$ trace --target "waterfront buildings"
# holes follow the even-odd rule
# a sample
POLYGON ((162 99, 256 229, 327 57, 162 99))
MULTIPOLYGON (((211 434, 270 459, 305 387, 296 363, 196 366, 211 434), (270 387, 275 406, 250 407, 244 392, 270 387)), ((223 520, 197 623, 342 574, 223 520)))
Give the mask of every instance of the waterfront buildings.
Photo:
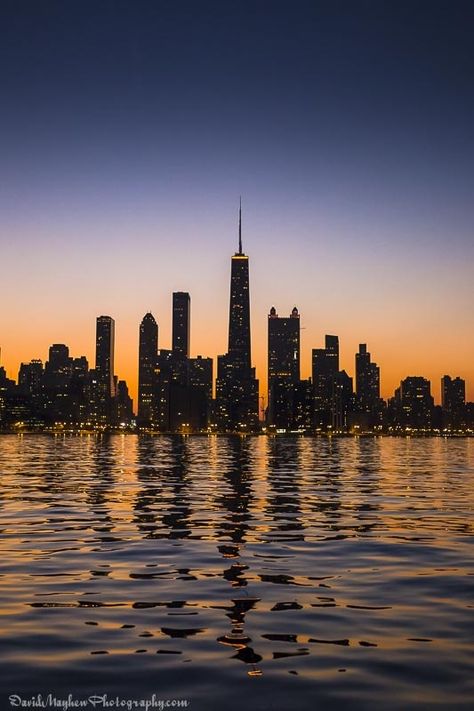
POLYGON ((465 402, 465 380, 445 374, 441 380, 441 406, 435 406, 429 381, 421 376, 406 377, 386 404, 380 397, 380 368, 373 361, 365 343, 360 344, 355 357, 355 392, 352 377, 340 367, 339 336, 326 334, 324 348, 312 349, 312 378, 301 379, 300 313, 296 307, 286 316, 279 316, 273 306, 268 315, 268 405, 265 418, 259 418, 259 385, 251 359, 249 260, 242 247, 242 214, 239 206, 238 249, 231 259, 228 341, 228 351, 217 358, 217 375, 213 399, 213 359, 201 356, 191 357, 191 300, 189 292, 179 291, 172 294, 171 348, 159 348, 159 327, 152 313, 147 312, 140 323, 138 350, 138 402, 136 421, 127 383, 114 373, 115 323, 113 317, 102 315, 96 319, 95 368, 91 369, 85 356, 72 357, 66 344, 51 344, 46 362, 36 359, 20 365, 17 382, 8 378, 4 368, 0 367, 0 428, 4 430, 20 428, 87 428, 101 431, 116 428, 135 429, 140 432, 206 432, 243 433, 258 432, 351 433, 386 432, 391 433, 474 432, 474 404, 465 402))

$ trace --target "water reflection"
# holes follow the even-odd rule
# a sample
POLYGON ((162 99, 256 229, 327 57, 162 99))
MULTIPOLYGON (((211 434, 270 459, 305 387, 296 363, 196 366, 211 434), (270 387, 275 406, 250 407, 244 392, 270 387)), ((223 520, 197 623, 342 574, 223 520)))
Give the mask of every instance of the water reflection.
POLYGON ((200 696, 205 679, 213 678, 219 700, 231 709, 253 704, 254 694, 261 690, 260 707, 312 709, 308 688, 322 706, 345 708, 354 696, 385 706, 388 689, 406 689, 405 708, 415 708, 434 694, 447 709, 472 698, 473 661, 469 653, 474 575, 472 562, 474 443, 470 440, 331 439, 216 437, 24 437, 1 438, 2 557, 0 561, 1 656, 4 674, 33 693, 55 681, 61 689, 73 680, 78 688, 95 691, 98 686, 142 696, 144 689, 175 693, 183 683, 196 708, 219 706, 200 696), (436 667, 436 680, 423 671, 436 667))
POLYGON ((300 519, 301 514, 300 501, 300 485, 299 481, 302 469, 301 448, 304 440, 297 438, 290 439, 268 438, 268 478, 269 492, 266 513, 273 520, 272 531, 272 537, 279 531, 278 537, 280 541, 293 541, 304 540, 304 526, 300 519))
POLYGON ((222 507, 226 514, 222 525, 216 532, 217 540, 228 540, 232 543, 221 543, 217 547, 226 564, 223 573, 224 579, 230 583, 231 587, 240 589, 240 596, 232 599, 232 606, 224 608, 231 623, 230 632, 217 638, 218 643, 232 647, 235 651, 233 657, 251 666, 249 674, 254 676, 261 675, 261 670, 255 665, 263 658, 249 645, 252 639, 245 634, 245 615, 258 603, 258 598, 251 597, 245 589, 248 583, 244 572, 249 570, 249 566, 243 563, 241 559, 251 518, 250 509, 252 502, 252 472, 250 450, 253 441, 247 438, 227 437, 223 456, 224 468, 223 472, 224 490, 216 499, 216 508, 222 507))

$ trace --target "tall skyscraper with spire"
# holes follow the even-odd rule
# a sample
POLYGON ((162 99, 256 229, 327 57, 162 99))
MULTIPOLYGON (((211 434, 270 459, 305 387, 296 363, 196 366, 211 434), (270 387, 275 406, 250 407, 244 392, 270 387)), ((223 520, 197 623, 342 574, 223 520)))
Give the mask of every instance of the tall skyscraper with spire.
POLYGON ((239 204, 238 251, 232 256, 231 265, 228 353, 218 358, 218 369, 216 387, 216 417, 219 428, 228 431, 242 431, 255 430, 258 426, 258 381, 255 377, 255 370, 251 365, 250 308, 249 285, 249 260, 242 250, 242 210, 239 204))

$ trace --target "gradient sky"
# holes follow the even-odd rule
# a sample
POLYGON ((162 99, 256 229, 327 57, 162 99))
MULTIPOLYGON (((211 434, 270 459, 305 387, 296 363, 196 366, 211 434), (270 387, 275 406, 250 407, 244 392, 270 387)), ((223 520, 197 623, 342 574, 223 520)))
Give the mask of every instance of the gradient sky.
POLYGON ((21 361, 46 357, 51 342, 67 342, 73 355, 85 354, 94 365, 95 316, 106 313, 116 319, 116 373, 127 379, 136 398, 138 325, 145 312, 151 309, 160 326, 160 347, 170 347, 171 291, 190 291, 192 314, 191 353, 215 356, 226 351, 231 253, 237 248, 238 199, 242 193, 244 250, 250 255, 253 356, 262 385, 266 380, 267 313, 272 305, 284 316, 296 305, 302 314, 302 375, 310 376, 310 348, 322 346, 325 332, 340 335, 341 365, 352 375, 358 342, 365 342, 381 369, 382 393, 386 398, 407 374, 429 377, 438 401, 440 377, 446 373, 467 378, 468 398, 474 399, 473 273, 474 269, 474 53, 472 39, 474 3, 453 0, 265 2, 190 2, 151 0, 4 2, 0 3, 0 254, 2 301, 0 320, 2 363, 15 379, 21 361))

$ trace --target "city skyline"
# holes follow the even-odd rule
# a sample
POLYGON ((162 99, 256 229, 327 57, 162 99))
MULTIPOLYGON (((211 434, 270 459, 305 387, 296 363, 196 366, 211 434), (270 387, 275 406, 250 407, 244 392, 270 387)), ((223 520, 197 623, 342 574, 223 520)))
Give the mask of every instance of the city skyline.
POLYGON ((206 353, 215 359, 227 349, 228 251, 234 248, 237 196, 243 194, 245 247, 251 258, 252 354, 261 386, 267 381, 265 317, 272 306, 285 315, 296 305, 301 315, 301 374, 311 374, 311 348, 320 346, 326 332, 340 335, 342 367, 353 373, 353 355, 364 341, 382 367, 382 396, 389 396, 405 374, 422 373, 434 383, 436 400, 440 401, 439 377, 445 372, 457 373, 467 381, 469 399, 474 400, 473 266, 474 262, 472 178, 474 106, 471 45, 472 3, 462 2, 384 3, 375 9, 371 1, 328 3, 299 2, 297 12, 283 2, 263 3, 141 3, 140 13, 129 3, 50 3, 47 10, 29 1, 2 4, 0 62, 4 104, 0 120, 0 184, 2 288, 9 305, 0 315, 2 361, 11 377, 32 355, 45 358, 49 344, 63 340, 92 361, 94 353, 93 321, 98 314, 110 314, 116 321, 116 370, 128 381, 136 401, 137 322, 150 310, 159 323, 161 344, 172 347, 170 293, 188 291, 192 300, 191 354, 206 353))
MULTIPOLYGON (((193 325, 193 300, 190 292, 178 291, 172 293, 173 299, 168 305, 169 319, 161 319, 153 309, 145 313, 143 317, 151 315, 156 321, 159 333, 158 348, 174 350, 178 343, 186 341, 183 351, 186 355, 211 357, 214 363, 214 382, 217 374, 217 360, 220 353, 212 354, 213 348, 206 348, 206 340, 201 333, 198 342, 204 346, 198 353, 192 346, 195 329, 193 325), (184 296, 187 301, 186 315, 174 320, 175 325, 184 318, 181 326, 182 336, 173 333, 173 313, 182 313, 184 296), (166 329, 163 337, 163 321, 166 329)), ((404 378, 419 375, 432 382, 435 404, 442 404, 442 393, 441 378, 450 373, 462 378, 466 381, 466 401, 474 400, 474 384, 469 376, 470 370, 460 365, 451 368, 445 367, 430 376, 429 367, 414 369, 409 372, 399 371, 398 379, 395 373, 390 378, 385 379, 385 368, 379 356, 376 356, 382 370, 380 379, 381 395, 385 400, 393 396, 394 391, 404 378)), ((117 331, 115 331, 115 316, 107 316, 93 317, 111 319, 114 336, 117 376, 124 379, 128 383, 135 411, 137 411, 139 384, 138 370, 139 352, 139 336, 137 332, 135 341, 126 348, 128 358, 124 359, 117 347, 117 331), (133 361, 133 352, 136 351, 136 357, 133 361)), ((260 382, 260 398, 264 395, 266 407, 268 403, 268 380, 267 335, 265 329, 265 320, 275 307, 274 301, 260 320, 255 314, 250 306, 250 314, 252 343, 254 339, 255 323, 259 319, 266 351, 263 355, 262 334, 257 332, 256 340, 259 345, 258 364, 256 368, 257 378, 260 382)), ((308 334, 304 333, 306 327, 302 326, 299 335, 301 342, 300 354, 301 362, 301 378, 312 377, 312 351, 317 348, 328 334, 320 334, 317 342, 308 344, 308 334)), ((369 343, 372 352, 376 351, 370 338, 355 337, 358 346, 349 354, 349 347, 344 342, 344 335, 338 334, 342 347, 341 368, 349 372, 355 380, 356 374, 355 356, 361 342, 369 343)), ((4 358, 5 346, 0 343, 0 366, 5 367, 8 377, 16 380, 21 364, 37 359, 46 362, 46 358, 40 354, 30 355, 18 362, 16 369, 11 359, 4 358)), ((89 348, 75 348, 74 341, 59 338, 51 342, 59 344, 65 343, 75 355, 85 355, 89 362, 93 363, 96 346, 93 337, 89 348)), ((291 317, 292 311, 296 309, 299 323, 301 314, 297 306, 286 309, 287 315, 282 309, 275 315, 291 317)), ((241 206, 239 212, 239 247, 234 256, 238 256, 242 249, 241 216, 241 206)), ((225 328, 221 340, 228 341, 229 336, 225 328)), ((251 294, 255 287, 251 286, 251 294)), ((48 343, 46 350, 52 345, 48 343)), ((108 378, 112 377, 109 371, 108 378)), ((226 302, 223 295, 222 301, 226 302)))
MULTIPOLYGON (((188 292, 179 291, 172 294, 172 348, 164 348, 159 336, 160 328, 151 311, 145 314, 139 326, 137 367, 138 385, 136 396, 130 400, 128 381, 115 372, 115 320, 109 315, 96 316, 95 367, 90 370, 90 385, 85 385, 88 369, 87 356, 72 358, 68 344, 56 343, 49 346, 49 360, 45 362, 45 382, 37 368, 42 368, 42 359, 32 358, 21 363, 18 372, 18 385, 33 393, 45 388, 53 393, 43 406, 60 416, 63 405, 57 405, 57 394, 71 374, 80 378, 80 388, 89 404, 78 407, 77 417, 84 406, 96 424, 110 424, 117 416, 116 407, 126 414, 127 421, 132 415, 132 400, 138 426, 159 428, 163 431, 178 430, 184 425, 195 430, 204 429, 211 421, 220 430, 239 430, 242 426, 256 429, 259 417, 270 425, 288 430, 304 428, 330 427, 340 431, 349 427, 348 413, 366 413, 368 426, 373 427, 382 419, 381 401, 406 397, 423 400, 427 408, 419 413, 420 428, 425 421, 426 413, 436 402, 431 391, 431 380, 423 375, 407 375, 401 379, 391 395, 381 399, 380 368, 372 359, 366 343, 360 343, 354 356, 355 368, 348 374, 340 362, 339 336, 325 334, 325 347, 311 348, 311 376, 300 373, 301 351, 300 313, 295 305, 288 317, 278 314, 274 306, 269 309, 267 353, 268 378, 260 388, 251 357, 249 258, 242 246, 242 206, 240 198, 238 218, 238 248, 231 258, 230 290, 227 353, 217 356, 217 362, 201 353, 193 358, 190 350, 191 314, 191 298, 188 292)), ((446 370, 440 380, 440 404, 449 417, 468 401, 465 379, 457 374, 453 380, 446 370)))

